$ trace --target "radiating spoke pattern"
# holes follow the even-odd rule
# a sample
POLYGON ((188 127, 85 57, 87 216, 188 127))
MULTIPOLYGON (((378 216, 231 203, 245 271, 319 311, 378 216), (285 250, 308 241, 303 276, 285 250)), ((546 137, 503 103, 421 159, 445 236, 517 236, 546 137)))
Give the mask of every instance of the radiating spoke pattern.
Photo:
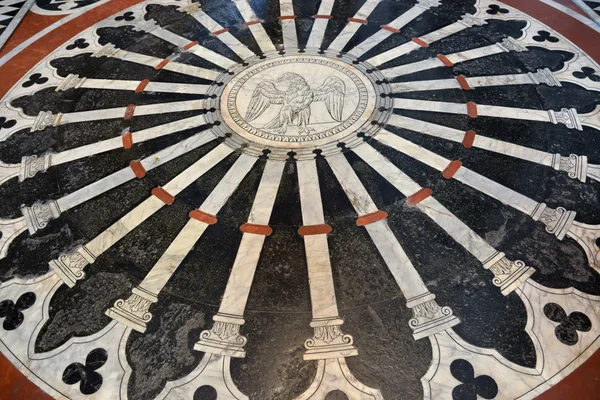
POLYGON ((600 65, 553 29, 498 1, 478 0, 452 6, 441 0, 274 1, 218 0, 212 3, 187 0, 145 1, 91 26, 47 56, 21 78, 0 102, 0 265, 3 281, 0 285, 0 351, 54 398, 143 399, 395 399, 400 392, 427 399, 534 398, 590 358, 600 344, 600 216, 597 212, 600 175, 600 65))

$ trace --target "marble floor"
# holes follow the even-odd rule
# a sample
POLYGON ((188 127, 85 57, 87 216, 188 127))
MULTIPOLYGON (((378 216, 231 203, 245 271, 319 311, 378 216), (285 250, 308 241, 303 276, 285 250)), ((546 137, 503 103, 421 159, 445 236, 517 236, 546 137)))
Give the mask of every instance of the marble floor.
POLYGON ((587 377, 579 391, 551 397, 566 379, 578 379, 600 346, 600 66, 599 27, 569 0, 162 0, 0 1, 0 245, 0 364, 5 372, 25 375, 27 389, 11 389, 13 378, 0 377, 2 399, 354 400, 596 398, 587 377))

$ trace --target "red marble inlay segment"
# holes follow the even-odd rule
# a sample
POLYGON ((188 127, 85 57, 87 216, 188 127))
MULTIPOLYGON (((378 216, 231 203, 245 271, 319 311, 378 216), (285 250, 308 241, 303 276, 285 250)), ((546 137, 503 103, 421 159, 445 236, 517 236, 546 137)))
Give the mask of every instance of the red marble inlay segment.
POLYGON ((273 233, 273 229, 267 225, 254 224, 250 223, 246 223, 242 225, 239 228, 241 232, 245 233, 269 236, 273 233))
POLYGON ((209 225, 213 225, 217 223, 217 217, 213 215, 197 209, 195 210, 190 211, 189 216, 189 217, 209 225))
POLYGON ((466 79, 463 75, 458 75, 456 78, 457 81, 462 89, 468 91, 470 90, 470 87, 466 79))
POLYGON ((413 206, 421 202, 432 195, 432 190, 429 188, 422 188, 422 189, 407 197, 407 205, 412 206, 413 206))
POLYGON ((429 44, 421 39, 416 37, 413 37, 411 40, 417 44, 422 47, 429 47, 429 44))
POLYGON ((442 54, 438 54, 437 57, 444 65, 450 67, 454 65, 446 56, 442 54))
POLYGON ((254 21, 249 21, 243 24, 243 25, 248 26, 249 26, 261 23, 263 21, 259 20, 252 20, 254 21))
POLYGON ((318 15, 313 15, 313 18, 318 19, 331 19, 334 17, 331 15, 322 15, 316 14, 318 15))
POLYGON ((126 108, 124 116, 124 119, 127 120, 131 119, 134 115, 135 109, 136 108, 135 104, 129 104, 126 108))
POLYGON ((130 132, 126 132, 122 137, 123 148, 128 149, 132 147, 133 143, 132 133, 130 132))
POLYGON ((130 162, 130 167, 134 173, 137 178, 143 178, 146 174, 147 171, 145 169, 141 162, 137 160, 135 160, 130 162))
POLYGON ((199 44, 198 43, 197 41, 193 41, 189 43, 183 47, 184 50, 188 50, 193 47, 199 44))
POLYGON ((160 200, 164 203, 168 205, 172 205, 174 201, 174 196, 173 196, 161 187, 158 187, 153 189, 151 193, 160 200))
POLYGON ((289 15, 285 16, 278 16, 278 19, 281 20, 290 20, 295 19, 298 17, 295 15, 289 15))
POLYGON ((468 102, 467 105, 467 112, 470 118, 477 118, 478 116, 477 105, 473 102, 468 102))
POLYGON ((357 220, 356 223, 357 226, 365 226, 385 219, 388 217, 388 213, 384 211, 380 210, 378 210, 378 211, 360 216, 357 220))
POLYGON ((164 59, 158 64, 153 68, 156 70, 160 70, 164 68, 171 60, 169 59, 164 59))
POLYGON ((298 234, 301 236, 307 236, 314 235, 327 234, 331 232, 332 231, 332 227, 326 224, 322 224, 320 225, 315 225, 303 226, 298 229, 298 234))
POLYGON ((217 36, 223 33, 225 33, 229 31, 229 28, 223 28, 223 29, 212 32, 211 33, 212 36, 217 36))
POLYGON ((461 162, 457 160, 453 160, 443 171, 442 173, 444 178, 449 179, 453 177, 456 173, 462 166, 461 162))
POLYGON ((466 132, 464 137, 462 143, 465 148, 471 148, 475 139, 476 135, 476 131, 472 130, 470 130, 466 132))
POLYGON ((381 28, 385 30, 389 31, 393 33, 399 33, 400 31, 400 30, 387 25, 382 25, 381 28))
POLYGON ((150 82, 149 79, 145 79, 140 82, 135 91, 136 93, 140 93, 143 92, 146 87, 150 82))
POLYGON ((353 22, 363 24, 367 24, 367 20, 363 19, 353 18, 348 18, 349 23, 350 22, 353 22))

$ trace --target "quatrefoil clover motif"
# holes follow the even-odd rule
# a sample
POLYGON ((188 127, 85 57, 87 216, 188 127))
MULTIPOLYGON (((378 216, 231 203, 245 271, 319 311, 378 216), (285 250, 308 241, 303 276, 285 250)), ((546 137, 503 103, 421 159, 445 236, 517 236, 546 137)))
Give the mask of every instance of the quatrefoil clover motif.
POLYGON ((452 400, 476 400, 480 397, 486 399, 494 399, 498 393, 498 387, 496 382, 492 377, 485 375, 476 376, 475 371, 471 363, 463 359, 457 359, 452 362, 450 366, 450 371, 454 378, 458 380, 461 384, 455 387, 452 392, 452 400))
POLYGON ((101 348, 98 348, 91 351, 86 358, 85 365, 78 362, 70 364, 64 371, 62 377, 63 382, 69 385, 80 383, 79 389, 83 395, 90 395, 96 393, 101 387, 103 382, 103 378, 101 374, 97 372, 106 362, 108 358, 107 351, 101 348))
POLYGON ((5 117, 0 117, 0 130, 3 129, 9 129, 16 125, 17 121, 15 120, 7 120, 7 118, 5 117))
POLYGON ((575 345, 579 340, 579 336, 578 332, 587 332, 591 330, 592 324, 589 318, 583 313, 577 311, 567 315, 564 309, 559 305, 555 303, 549 303, 544 306, 544 314, 550 320, 559 324, 555 329, 555 335, 560 342, 566 345, 571 346, 575 345))
POLYGON ((67 50, 82 49, 89 47, 89 43, 87 43, 86 39, 82 38, 78 39, 77 39, 71 44, 66 47, 67 50))
POLYGON ((36 295, 31 292, 27 292, 19 297, 16 302, 16 303, 11 300, 5 300, 0 303, 0 318, 4 318, 3 329, 10 331, 17 329, 23 322, 25 317, 22 311, 23 311, 29 308, 35 303, 36 295))
POLYGON ((586 79, 588 78, 594 82, 600 82, 600 75, 597 75, 595 69, 588 67, 582 67, 580 71, 573 72, 573 76, 578 79, 586 79))
POLYGON ((556 36, 552 36, 550 32, 543 30, 537 31, 537 35, 533 36, 532 39, 538 42, 543 42, 547 41, 552 43, 556 43, 560 41, 559 40, 556 36))
POLYGON ((497 5, 493 4, 491 6, 490 4, 488 10, 486 10, 487 13, 491 15, 495 15, 499 13, 504 14, 508 13, 510 11, 497 5))

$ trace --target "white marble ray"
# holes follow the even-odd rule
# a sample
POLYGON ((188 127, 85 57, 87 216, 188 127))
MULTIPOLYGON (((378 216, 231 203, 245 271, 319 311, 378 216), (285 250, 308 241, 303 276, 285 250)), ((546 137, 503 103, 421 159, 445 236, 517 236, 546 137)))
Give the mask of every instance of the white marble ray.
MULTIPOLYGON (((141 83, 140 81, 126 80, 113 80, 103 79, 81 78, 76 75, 69 75, 66 79, 77 79, 78 83, 74 87, 78 88, 99 89, 114 90, 137 91, 141 83)), ((164 82, 150 82, 143 88, 143 92, 175 93, 205 95, 210 85, 184 83, 164 82)))
MULTIPOLYGON (((432 7, 436 7, 440 4, 440 0, 418 0, 416 4, 404 13, 386 25, 387 27, 398 30, 401 30, 406 25, 418 17, 432 7)), ((349 51, 348 53, 354 56, 359 57, 379 44, 393 34, 393 33, 390 29, 382 29, 369 37, 349 51)))
MULTIPOLYGON (((476 104, 476 110, 477 116, 514 119, 543 122, 547 122, 555 124, 561 123, 570 129, 582 130, 582 125, 587 125, 599 129, 594 125, 595 121, 586 120, 577 114, 576 109, 561 109, 560 111, 546 110, 522 109, 523 108, 476 104)), ((393 103, 394 108, 424 111, 435 112, 469 115, 467 104, 398 98, 394 98, 393 103)))
MULTIPOLYGON (((543 83, 549 86, 561 86, 560 82, 555 78, 549 69, 544 69, 534 73, 516 74, 469 77, 463 78, 471 89, 480 87, 503 86, 532 84, 536 85, 543 83)), ((395 83, 389 85, 394 93, 400 93, 418 91, 440 90, 449 89, 462 89, 457 79, 452 78, 448 79, 429 80, 419 81, 414 81, 395 83)))
POLYGON ((242 16, 258 45, 263 53, 270 51, 276 51, 274 44, 262 25, 262 21, 258 18, 252 9, 248 0, 232 0, 235 5, 242 16))
MULTIPOLYGON (((451 54, 445 56, 452 64, 456 64, 505 52, 513 51, 527 51, 527 48, 518 43, 514 38, 506 38, 501 42, 494 44, 451 54)), ((434 68, 446 66, 438 57, 402 65, 382 70, 382 72, 387 78, 392 79, 396 77, 406 75, 412 73, 434 68)))
MULTIPOLYGON (((247 340, 240 332, 240 327, 245 323, 243 316, 258 261, 265 239, 265 235, 256 233, 245 232, 243 236, 232 268, 218 313, 213 316, 214 323, 211 329, 202 332, 199 341, 195 344, 194 349, 205 353, 201 365, 184 378, 167 386, 162 394, 173 396, 191 397, 197 388, 203 385, 212 385, 217 391, 219 396, 225 398, 246 399, 247 397, 240 392, 232 381, 229 366, 231 357, 244 358, 246 353, 243 348, 247 340)), ((267 226, 278 190, 285 163, 268 160, 265 166, 247 223, 267 226)))
POLYGON ((298 49, 298 38, 296 28, 295 13, 292 0, 279 0, 280 6, 280 17, 281 15, 280 23, 282 27, 282 31, 284 48, 289 51, 293 51, 298 49), (292 16, 295 18, 284 18, 286 17, 290 17, 292 16))
POLYGON ((159 26, 157 24, 154 20, 149 20, 136 26, 137 29, 144 31, 191 53, 224 69, 228 69, 237 63, 236 62, 199 44, 159 26))
MULTIPOLYGON (((336 50, 340 52, 343 50, 346 45, 362 25, 362 22, 353 21, 349 21, 344 28, 333 41, 328 48, 330 50, 336 50)), ((376 7, 382 0, 366 0, 354 16, 353 19, 358 20, 366 20, 376 7)))
POLYGON ((225 28, 202 10, 199 3, 192 3, 185 7, 181 10, 188 13, 207 29, 223 43, 227 46, 242 59, 246 59, 255 55, 247 46, 242 43, 225 28))
MULTIPOLYGON (((48 153, 38 156, 34 155, 30 156, 24 156, 20 164, 8 164, 0 163, 0 185, 9 180, 15 177, 19 177, 19 182, 34 176, 39 172, 45 172, 51 167, 91 156, 123 147, 123 137, 120 135, 113 138, 67 150, 57 153, 48 153)), ((139 143, 157 138, 174 133, 206 124, 205 115, 200 115, 191 117, 164 124, 131 133, 132 143, 139 143)))
MULTIPOLYGON (((328 24, 329 18, 315 18, 314 23, 311 30, 309 38, 307 42, 307 48, 320 49, 323 41, 325 32, 328 24)), ((319 16, 324 16, 322 17, 330 16, 334 6, 335 0, 322 0, 319 6, 317 14, 319 16)))
MULTIPOLYGON (((128 300, 118 300, 112 308, 106 311, 108 316, 132 328, 142 332, 145 330, 145 323, 152 317, 148 311, 150 304, 158 301, 158 295, 178 268, 208 227, 209 223, 191 217, 158 260, 139 285, 135 289, 128 300)), ((247 154, 242 154, 200 206, 199 211, 212 215, 216 215, 236 189, 258 159, 247 154)))
MULTIPOLYGON (((418 38, 419 40, 428 45, 437 41, 455 34, 475 25, 482 25, 486 23, 483 19, 476 18, 468 14, 466 14, 458 21, 427 34, 418 38)), ((390 61, 422 47, 414 41, 410 41, 394 48, 372 57, 366 61, 372 65, 378 66, 386 62, 390 61)))
MULTIPOLYGON (((166 204, 153 195, 145 200, 97 236, 82 246, 92 262, 107 250, 135 229, 166 204)), ((167 183, 162 188, 170 194, 175 197, 191 184, 201 177, 226 157, 232 153, 232 149, 222 143, 167 183)), ((50 262, 51 267, 58 272, 64 282, 70 286, 74 286, 77 280, 85 276, 84 268, 90 260, 82 260, 81 264, 74 261, 74 256, 80 252, 81 248, 75 252, 63 253, 57 259, 50 262)))
MULTIPOLYGON (((519 145, 484 136, 476 133, 471 146, 531 162, 550 167, 556 170, 567 173, 569 177, 585 182, 587 177, 594 180, 598 180, 598 176, 594 176, 594 172, 598 169, 597 165, 589 164, 587 160, 587 156, 580 156, 572 154, 568 156, 562 156, 559 154, 553 154, 519 145)), ((456 142, 461 144, 465 139, 466 132, 444 126, 395 114, 391 116, 388 125, 405 129, 456 142)))
MULTIPOLYGON (((0 259, 6 256, 10 243, 27 228, 31 234, 46 227, 51 220, 59 217, 61 212, 65 211, 118 186, 136 177, 131 168, 127 167, 80 189, 57 200, 50 200, 46 202, 37 202, 33 206, 20 208, 24 216, 11 220, 0 220, 0 231, 2 235, 0 242, 0 259)), ((201 132, 177 144, 164 149, 142 160, 141 162, 146 171, 153 169, 216 138, 211 132, 201 132)))
MULTIPOLYGON (((447 307, 440 307, 435 301, 435 295, 430 292, 388 225, 384 218, 368 224, 365 227, 401 290, 407 301, 407 307, 413 310, 413 319, 410 323, 415 339, 419 339, 456 325, 460 322, 458 318, 452 315, 452 311, 447 307), (422 313, 423 307, 427 308, 428 312, 422 313)), ((377 207, 347 160, 343 154, 339 154, 326 158, 335 175, 359 217, 377 212, 377 207)))
MULTIPOLYGON (((303 358, 307 360, 318 360, 318 371, 309 389, 295 400, 319 399, 333 390, 340 390, 351 398, 361 400, 382 400, 379 390, 365 386, 354 377, 346 366, 345 357, 355 356, 359 353, 353 345, 353 338, 349 335, 344 335, 341 329, 343 322, 339 315, 335 293, 326 233, 303 233, 308 272, 312 311, 312 321, 310 325, 314 328, 314 337, 305 342, 306 352, 303 358)), ((325 221, 323 211, 317 168, 315 159, 296 162, 298 177, 303 226, 299 232, 306 227, 324 227, 325 221)))
MULTIPOLYGON (((529 216, 535 221, 540 221, 546 225, 546 231, 553 234, 561 241, 566 235, 575 240, 582 248, 586 254, 589 266, 600 271, 600 247, 595 243, 600 237, 600 225, 589 225, 574 220, 576 215, 575 211, 569 211, 561 207, 554 209, 549 207, 544 203, 540 203, 524 195, 502 185, 461 165, 451 177, 529 216)), ((441 172, 445 170, 450 164, 450 160, 436 154, 390 132, 383 130, 374 138, 382 143, 415 159, 441 172)))
POLYGON ((176 56, 165 60, 150 56, 116 48, 113 44, 108 44, 102 49, 92 55, 95 57, 107 57, 116 58, 125 61, 148 66, 154 68, 158 68, 186 75, 213 81, 220 75, 220 72, 202 68, 191 65, 180 63, 176 61, 176 56))
MULTIPOLYGON (((536 271, 532 268, 527 267, 520 261, 509 261, 502 253, 495 249, 431 195, 414 205, 437 224, 460 245, 481 262, 484 268, 491 270, 494 275, 493 283, 500 288, 503 294, 507 295, 516 289, 536 271)), ((357 155, 405 196, 409 197, 424 189, 386 158, 366 143, 353 149, 357 155)))

